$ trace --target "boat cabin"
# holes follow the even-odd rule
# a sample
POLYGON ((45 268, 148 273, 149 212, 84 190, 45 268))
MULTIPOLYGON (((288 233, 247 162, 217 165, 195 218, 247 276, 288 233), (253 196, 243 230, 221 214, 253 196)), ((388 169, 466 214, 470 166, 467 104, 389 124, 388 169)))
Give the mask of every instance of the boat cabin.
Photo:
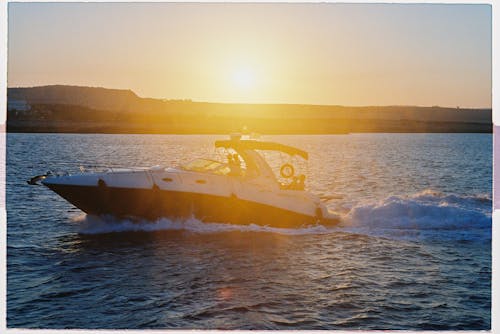
POLYGON ((298 157, 308 161, 308 153, 295 147, 277 143, 252 140, 243 140, 239 138, 232 138, 229 140, 220 140, 215 142, 215 148, 223 148, 227 150, 232 150, 237 153, 227 155, 228 159, 227 165, 230 171, 227 175, 245 176, 247 178, 259 178, 278 183, 281 189, 294 190, 304 190, 306 178, 304 174, 295 175, 295 166, 290 160, 280 165, 279 173, 275 173, 263 156, 257 152, 257 150, 268 151, 276 151, 287 154, 289 158, 298 157), (242 162, 243 162, 246 168, 242 168, 242 162))

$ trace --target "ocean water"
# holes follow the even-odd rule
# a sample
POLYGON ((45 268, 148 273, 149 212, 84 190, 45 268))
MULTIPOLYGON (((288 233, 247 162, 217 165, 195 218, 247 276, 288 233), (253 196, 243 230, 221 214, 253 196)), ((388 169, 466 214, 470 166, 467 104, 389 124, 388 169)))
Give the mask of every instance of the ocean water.
MULTIPOLYGON (((7 134, 7 326, 16 328, 245 329, 328 329, 485 330, 491 327, 491 288, 492 136, 488 134, 364 134, 305 136, 267 136, 262 138, 303 148, 309 152, 307 189, 318 195, 343 219, 339 227, 329 228, 320 225, 296 229, 230 225, 223 222, 179 221, 131 222, 89 217, 44 187, 28 186, 25 180, 48 171, 78 171, 79 167, 175 165, 200 156, 216 156, 212 142, 222 136, 27 134, 7 134)), ((279 162, 271 155, 272 165, 279 162)))

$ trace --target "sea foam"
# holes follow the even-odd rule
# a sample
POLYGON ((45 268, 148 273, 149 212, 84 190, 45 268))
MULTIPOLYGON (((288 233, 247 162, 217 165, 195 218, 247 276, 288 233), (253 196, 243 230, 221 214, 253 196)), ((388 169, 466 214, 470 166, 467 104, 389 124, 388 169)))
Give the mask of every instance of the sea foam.
POLYGON ((360 204, 352 208, 343 218, 339 228, 345 231, 372 235, 406 239, 421 238, 456 239, 462 240, 491 238, 491 224, 492 200, 488 195, 462 196, 429 190, 425 190, 416 194, 401 196, 390 196, 378 202, 360 204))
POLYGON ((331 231, 322 225, 307 226, 300 228, 278 228, 267 226, 262 226, 253 224, 247 225, 239 225, 226 223, 212 222, 204 222, 193 217, 186 219, 175 220, 167 218, 163 218, 153 221, 121 219, 117 219, 112 217, 98 217, 89 215, 85 215, 75 219, 76 222, 80 224, 79 234, 98 234, 122 232, 149 232, 167 230, 184 230, 197 233, 216 233, 236 231, 247 232, 265 232, 292 235, 329 233, 331 231))

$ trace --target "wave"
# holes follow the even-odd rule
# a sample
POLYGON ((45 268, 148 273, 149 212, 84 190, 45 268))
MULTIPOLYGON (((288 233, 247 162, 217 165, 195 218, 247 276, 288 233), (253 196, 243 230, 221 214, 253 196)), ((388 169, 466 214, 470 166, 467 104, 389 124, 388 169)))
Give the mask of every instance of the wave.
POLYGON ((178 220, 174 220, 166 218, 161 218, 155 221, 119 219, 110 216, 106 217, 100 217, 89 215, 83 215, 74 220, 80 224, 79 234, 98 234, 122 232, 149 232, 167 230, 184 230, 197 233, 216 233, 236 231, 245 232, 266 232, 290 235, 330 233, 327 227, 320 225, 309 226, 301 228, 278 228, 253 224, 249 225, 238 225, 226 223, 208 222, 204 222, 193 217, 188 219, 178 220))
POLYGON ((492 208, 492 201, 489 195, 461 196, 453 194, 446 194, 431 190, 426 190, 419 193, 405 196, 391 196, 375 203, 369 203, 355 206, 343 217, 342 222, 339 226, 343 231, 383 236, 412 239, 416 237, 462 240, 491 238, 492 208))
POLYGON ((236 231, 245 232, 266 232, 290 235, 321 234, 343 232, 369 235, 370 236, 403 239, 412 239, 433 238, 457 240, 486 239, 491 238, 491 230, 492 198, 487 195, 463 196, 452 194, 446 194, 431 190, 426 190, 415 194, 400 196, 391 196, 374 203, 359 203, 351 208, 348 212, 341 215, 341 223, 336 227, 328 227, 317 225, 300 228, 279 228, 256 225, 239 225, 213 222, 209 223, 193 218, 182 220, 174 220, 166 218, 162 218, 155 221, 137 221, 125 219, 120 220, 112 217, 81 216, 76 219, 80 225, 79 234, 95 234, 138 231, 149 232, 164 230, 185 230, 197 233, 216 233, 236 231))

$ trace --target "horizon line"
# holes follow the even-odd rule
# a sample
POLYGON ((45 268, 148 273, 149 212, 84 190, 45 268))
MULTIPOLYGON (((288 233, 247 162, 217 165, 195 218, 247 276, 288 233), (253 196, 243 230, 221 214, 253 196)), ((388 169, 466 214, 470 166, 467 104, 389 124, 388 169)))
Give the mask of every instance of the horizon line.
POLYGON ((472 107, 429 105, 413 105, 409 104, 401 105, 353 105, 331 104, 308 103, 294 102, 232 102, 210 101, 205 101, 195 100, 191 98, 177 98, 155 97, 145 97, 138 95, 132 88, 113 88, 98 86, 88 86, 73 84, 44 84, 46 85, 30 86, 17 86, 13 87, 7 86, 7 89, 26 88, 35 88, 57 86, 61 86, 83 88, 92 88, 112 90, 130 91, 139 98, 146 99, 153 99, 165 101, 185 101, 195 103, 231 104, 261 105, 297 105, 318 106, 341 107, 361 108, 380 107, 408 107, 431 108, 458 109, 490 110, 493 110, 492 106, 486 107, 472 107))

